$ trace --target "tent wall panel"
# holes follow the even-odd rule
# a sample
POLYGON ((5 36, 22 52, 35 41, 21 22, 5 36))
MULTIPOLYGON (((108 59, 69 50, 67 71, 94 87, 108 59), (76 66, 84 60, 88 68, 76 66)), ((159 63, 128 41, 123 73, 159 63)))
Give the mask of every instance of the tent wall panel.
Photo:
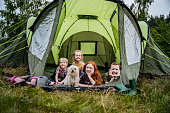
MULTIPOLYGON (((116 45, 115 47, 113 45, 115 45, 115 41, 114 38, 111 38, 111 37, 114 37, 113 33, 111 31, 113 29, 111 28, 111 24, 108 21, 103 22, 104 20, 101 20, 102 22, 96 20, 96 19, 80 19, 77 21, 75 23, 73 22, 72 23, 74 23, 74 24, 72 24, 72 26, 70 26, 70 24, 69 25, 70 27, 67 26, 67 24, 63 24, 60 33, 59 33, 58 37, 52 49, 52 51, 54 51, 53 54, 54 57, 57 57, 55 58, 55 63, 58 64, 58 58, 59 58, 58 54, 59 54, 60 49, 62 45, 71 36, 74 34, 75 34, 82 31, 92 31, 92 32, 95 32, 102 35, 104 37, 108 40, 113 47, 114 49, 113 50, 115 50, 116 45), (63 28, 66 27, 67 29, 63 28), (105 24, 102 24, 102 22, 105 24), (108 29, 107 31, 106 29, 108 29), (61 37, 63 37, 63 39, 61 37), (96 26, 94 27, 94 26, 96 26), (57 50, 56 50, 57 49, 57 50)), ((65 19, 65 21, 64 22, 67 23, 66 21, 70 21, 71 20, 65 19)), ((73 19, 76 20, 76 19, 73 19)))
POLYGON ((29 47, 30 44, 32 35, 32 31, 29 29, 34 22, 36 18, 37 17, 29 17, 27 21, 26 31, 27 43, 29 47))
POLYGON ((64 21, 64 19, 66 15, 65 12, 66 14, 66 6, 64 2, 63 4, 61 12, 60 17, 58 24, 57 30, 55 35, 54 42, 55 42, 60 30, 62 25, 64 21))
MULTIPOLYGON (((29 59, 29 66, 30 64, 29 68, 32 76, 42 76, 44 74, 44 70, 46 63, 47 58, 50 52, 53 42, 55 34, 57 29, 56 29, 57 27, 60 15, 63 3, 62 0, 57 2, 61 4, 57 4, 57 7, 54 5, 56 8, 52 9, 50 8, 52 12, 55 11, 56 13, 57 14, 53 13, 49 13, 49 12, 49 10, 45 10, 48 12, 44 12, 44 14, 48 13, 46 16, 43 16, 45 17, 40 19, 44 20, 40 22, 42 23, 36 23, 39 24, 34 26, 37 26, 37 29, 35 30, 39 30, 38 27, 42 26, 40 25, 46 23, 48 24, 48 22, 52 23, 56 23, 51 25, 53 26, 51 26, 52 28, 50 32, 49 42, 43 56, 41 57, 43 58, 38 58, 35 54, 34 56, 30 50, 28 55, 29 57, 28 61, 29 59), (52 18, 49 22, 48 16, 51 14, 55 14, 55 16, 53 20, 52 18), (34 62, 31 61, 34 60, 34 62)), ((39 42, 41 40, 38 38, 42 38, 40 37, 36 37, 39 42)), ((48 29, 47 31, 43 31, 47 33, 47 32, 49 33, 48 29)), ((37 31, 33 32, 35 33, 37 31)), ((48 27, 50 27, 49 25, 48 27)), ((45 34, 44 32, 43 34, 45 34)), ((34 33, 33 36, 34 37, 34 33)), ((32 46, 31 44, 30 46, 32 46)))
POLYGON ((15 67, 22 66, 20 65, 25 66, 28 64, 28 59, 27 61, 28 56, 27 52, 28 48, 27 47, 27 43, 25 35, 25 33, 23 33, 19 35, 9 46, 5 48, 3 44, 0 44, 0 49, 4 49, 1 51, 0 52, 0 66, 15 67))
POLYGON ((142 63, 140 72, 144 74, 160 75, 170 75, 170 59, 167 57, 165 55, 155 44, 150 34, 149 36, 149 40, 148 38, 144 54, 143 55, 143 59, 144 59, 142 63))
POLYGON ((129 82, 128 79, 127 69, 126 62, 127 62, 126 59, 125 46, 124 31, 124 14, 123 7, 119 5, 118 6, 118 12, 119 10, 118 14, 118 18, 119 24, 118 23, 119 29, 119 47, 120 51, 121 65, 121 67, 120 80, 123 84, 127 84, 129 82))
POLYGON ((145 39, 144 41, 143 39, 142 46, 142 54, 144 54, 144 52, 146 45, 146 40, 148 40, 149 34, 148 36, 149 32, 149 27, 145 21, 138 21, 140 27, 142 32, 142 34, 145 39))
MULTIPOLYGON (((105 67, 105 62, 109 62, 109 64, 111 64, 114 58, 114 54, 113 49, 109 42, 99 34, 98 34, 94 32, 80 32, 75 34, 69 38, 64 42, 59 54, 60 57, 64 57, 68 58, 69 62, 69 64, 72 64, 73 60, 73 52, 78 49, 80 49, 81 51, 80 43, 96 43, 96 48, 94 53, 96 52, 96 54, 92 55, 94 54, 84 54, 83 60, 86 62, 90 61, 94 61, 99 66, 105 67), (68 48, 70 49, 65 49, 68 48)), ((91 50, 90 46, 86 46, 86 48, 84 49, 91 50)))
MULTIPOLYGON (((139 74, 140 62, 129 65, 128 66, 127 55, 125 43, 127 42, 125 42, 126 40, 125 41, 126 38, 124 26, 127 26, 124 24, 126 24, 124 19, 125 19, 124 15, 126 14, 130 20, 134 25, 135 29, 137 29, 137 26, 136 28, 135 23, 132 16, 131 15, 126 9, 121 6, 119 6, 119 31, 120 43, 121 41, 120 46, 121 63, 122 68, 121 75, 121 81, 125 84, 129 83, 129 81, 128 80, 133 78, 137 79, 137 78, 139 74)), ((139 32, 136 30, 139 37, 140 37, 139 32)), ((139 45, 135 45, 133 46, 137 46, 139 45)), ((134 38, 130 39, 133 40, 133 39, 134 38)))
POLYGON ((103 2, 105 1, 101 0, 66 0, 66 16, 69 17, 73 17, 79 15, 92 15, 99 16, 100 12, 101 12, 103 7, 103 2))

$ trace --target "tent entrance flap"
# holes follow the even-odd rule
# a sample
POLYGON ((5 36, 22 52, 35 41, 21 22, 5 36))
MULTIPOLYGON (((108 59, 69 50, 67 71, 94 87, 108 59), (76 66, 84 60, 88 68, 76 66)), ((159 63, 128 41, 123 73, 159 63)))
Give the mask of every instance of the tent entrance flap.
POLYGON ((65 57, 68 58, 69 64, 72 64, 73 60, 73 52, 76 50, 80 49, 83 53, 83 60, 84 62, 93 61, 99 66, 105 67, 105 63, 108 62, 110 65, 114 60, 115 62, 115 55, 113 49, 113 48, 109 42, 108 42, 106 38, 99 34, 95 32, 94 32, 85 31, 81 32, 74 34, 67 39, 63 44, 60 50, 59 55, 60 59, 61 57, 65 57))

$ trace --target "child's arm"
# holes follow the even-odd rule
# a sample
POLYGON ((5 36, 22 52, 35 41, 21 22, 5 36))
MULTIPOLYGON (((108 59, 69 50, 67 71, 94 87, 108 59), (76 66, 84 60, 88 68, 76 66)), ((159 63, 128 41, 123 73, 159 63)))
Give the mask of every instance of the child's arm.
POLYGON ((107 80, 108 73, 105 73, 104 76, 104 82, 106 83, 110 82, 107 80))
POLYGON ((111 78, 109 82, 111 82, 115 80, 114 78, 115 77, 111 78))
POLYGON ((92 85, 94 86, 96 83, 93 79, 90 74, 87 74, 88 77, 92 85))
POLYGON ((58 83, 58 73, 56 73, 55 78, 56 83, 58 83))
POLYGON ((60 82, 58 82, 59 84, 63 84, 65 80, 66 80, 68 76, 66 74, 66 77, 60 82))
POLYGON ((79 83, 79 85, 77 86, 82 87, 93 87, 93 85, 88 85, 79 83))

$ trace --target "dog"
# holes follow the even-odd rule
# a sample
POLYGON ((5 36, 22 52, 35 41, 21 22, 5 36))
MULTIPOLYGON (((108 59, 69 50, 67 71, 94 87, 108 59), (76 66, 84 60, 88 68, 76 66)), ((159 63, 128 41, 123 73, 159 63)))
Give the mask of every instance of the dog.
POLYGON ((71 65, 68 69, 67 75, 66 76, 66 80, 64 81, 64 85, 67 85, 69 87, 78 87, 80 78, 79 77, 79 68, 77 66, 73 65, 71 65))

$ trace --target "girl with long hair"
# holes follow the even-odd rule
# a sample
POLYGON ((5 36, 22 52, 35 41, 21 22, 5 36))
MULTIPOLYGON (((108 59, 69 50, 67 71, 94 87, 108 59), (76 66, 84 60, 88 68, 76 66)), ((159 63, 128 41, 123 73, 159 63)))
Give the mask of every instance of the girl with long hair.
POLYGON ((91 61, 87 62, 84 66, 83 71, 80 75, 80 82, 79 86, 82 87, 89 87, 98 85, 102 85, 103 83, 103 81, 100 74, 98 69, 96 65, 93 61, 91 61))

